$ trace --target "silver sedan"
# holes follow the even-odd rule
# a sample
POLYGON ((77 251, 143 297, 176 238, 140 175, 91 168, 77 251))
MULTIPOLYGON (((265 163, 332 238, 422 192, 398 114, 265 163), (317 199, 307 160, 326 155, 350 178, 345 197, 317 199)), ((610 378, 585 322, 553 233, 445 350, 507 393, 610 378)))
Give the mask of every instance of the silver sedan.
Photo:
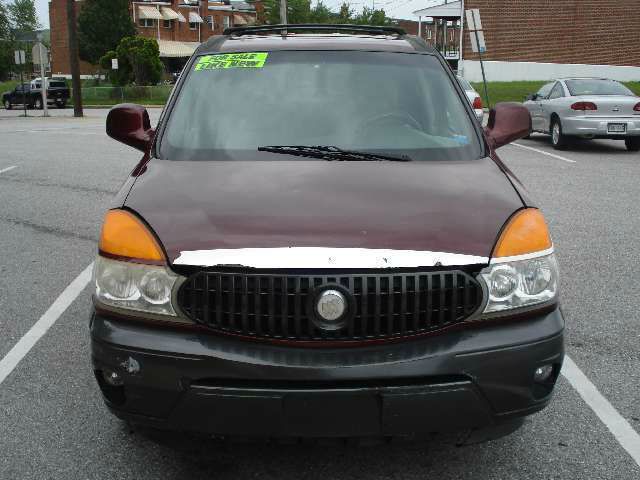
POLYGON ((621 83, 613 80, 593 78, 567 78, 554 81, 546 84, 536 93, 528 96, 524 104, 530 110, 533 131, 551 135, 552 146, 557 149, 566 148, 573 136, 590 139, 601 138, 624 140, 629 151, 640 151, 640 98, 621 83))

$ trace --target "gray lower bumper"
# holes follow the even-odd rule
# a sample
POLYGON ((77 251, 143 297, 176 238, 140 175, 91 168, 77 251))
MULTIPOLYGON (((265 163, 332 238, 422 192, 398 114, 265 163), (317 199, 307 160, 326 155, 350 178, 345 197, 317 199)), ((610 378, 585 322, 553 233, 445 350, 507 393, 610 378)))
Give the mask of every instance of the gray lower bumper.
POLYGON ((92 322, 92 352, 94 369, 99 379, 102 369, 118 370, 123 379, 120 396, 112 397, 101 380, 107 406, 120 417, 138 422, 179 430, 192 430, 226 435, 320 437, 401 435, 496 427, 542 409, 550 402, 554 382, 563 360, 563 320, 560 310, 536 318, 443 334, 439 336, 402 343, 355 348, 321 349, 282 347, 202 334, 161 329, 95 316, 92 322), (545 364, 555 365, 555 375, 547 386, 536 385, 533 380, 534 369, 545 364), (133 359, 139 368, 134 372, 126 372, 133 359))

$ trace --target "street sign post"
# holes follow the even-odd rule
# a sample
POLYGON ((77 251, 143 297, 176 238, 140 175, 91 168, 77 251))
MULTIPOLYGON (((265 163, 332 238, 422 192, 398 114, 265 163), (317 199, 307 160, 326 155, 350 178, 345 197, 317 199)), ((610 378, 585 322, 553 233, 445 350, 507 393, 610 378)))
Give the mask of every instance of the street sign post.
POLYGON ((484 37, 479 9, 469 9, 465 11, 467 26, 470 33, 471 46, 473 52, 478 53, 482 73, 486 103, 488 108, 490 108, 490 103, 484 66, 482 55, 487 49, 484 37))
POLYGON ((46 63, 48 63, 48 50, 40 41, 32 47, 32 60, 34 65, 39 64, 40 65, 41 79, 41 94, 43 109, 43 116, 48 117, 47 92, 46 63))
MULTIPOLYGON (((15 65, 26 65, 26 54, 24 50, 15 50, 14 55, 15 65)), ((24 67, 20 69, 20 84, 22 89, 23 103, 24 116, 27 116, 26 93, 24 89, 23 76, 23 71, 24 67)))

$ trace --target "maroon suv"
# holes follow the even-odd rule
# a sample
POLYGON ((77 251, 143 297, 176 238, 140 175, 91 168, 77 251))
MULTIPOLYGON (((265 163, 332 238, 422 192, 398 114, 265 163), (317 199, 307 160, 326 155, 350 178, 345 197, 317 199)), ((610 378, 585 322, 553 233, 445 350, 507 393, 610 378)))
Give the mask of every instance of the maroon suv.
POLYGON ((95 271, 95 291, 91 327, 93 369, 108 408, 120 418, 153 426, 229 435, 273 437, 348 437, 414 435, 455 430, 468 432, 467 440, 492 438, 514 431, 525 417, 547 406, 563 361, 563 318, 558 305, 558 269, 546 222, 519 182, 494 153, 497 148, 530 133, 529 113, 521 104, 499 104, 490 112, 488 126, 483 130, 450 68, 439 54, 421 40, 393 27, 299 26, 235 27, 201 45, 187 64, 154 130, 143 107, 127 104, 114 107, 107 118, 107 134, 144 152, 104 219, 95 271))

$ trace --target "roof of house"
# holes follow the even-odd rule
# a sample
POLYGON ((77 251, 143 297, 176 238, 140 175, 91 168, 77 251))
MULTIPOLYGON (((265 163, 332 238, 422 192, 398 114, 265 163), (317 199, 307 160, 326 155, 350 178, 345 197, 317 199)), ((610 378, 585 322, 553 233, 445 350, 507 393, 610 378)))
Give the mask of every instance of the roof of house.
POLYGON ((430 17, 441 18, 460 18, 462 11, 462 1, 456 1, 451 3, 445 3, 414 11, 413 14, 416 16, 430 17))

